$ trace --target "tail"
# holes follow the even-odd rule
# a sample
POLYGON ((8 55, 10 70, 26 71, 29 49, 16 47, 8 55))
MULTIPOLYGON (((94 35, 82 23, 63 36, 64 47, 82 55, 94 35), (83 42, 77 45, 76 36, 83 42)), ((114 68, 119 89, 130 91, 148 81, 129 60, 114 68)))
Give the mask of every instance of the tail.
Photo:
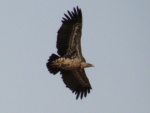
POLYGON ((55 54, 52 54, 48 60, 47 64, 46 65, 48 69, 49 72, 55 75, 56 74, 60 71, 59 69, 51 66, 52 62, 53 61, 54 61, 60 57, 55 54))

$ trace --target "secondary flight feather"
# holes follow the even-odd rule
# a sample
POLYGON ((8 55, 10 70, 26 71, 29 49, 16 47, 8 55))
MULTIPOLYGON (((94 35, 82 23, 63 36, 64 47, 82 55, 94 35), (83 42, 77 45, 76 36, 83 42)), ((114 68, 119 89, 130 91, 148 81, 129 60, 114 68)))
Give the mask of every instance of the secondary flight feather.
POLYGON ((81 43, 82 23, 82 13, 81 9, 77 6, 76 8, 73 8, 73 11, 68 11, 68 14, 64 14, 65 17, 63 17, 62 24, 59 30, 58 29, 57 42, 56 46, 58 50, 58 52, 57 50, 58 55, 54 54, 51 55, 48 60, 47 64, 46 64, 48 69, 50 73, 54 74, 55 76, 59 71, 61 75, 63 80, 66 85, 66 87, 70 89, 76 95, 76 99, 86 97, 92 88, 88 79, 85 72, 84 68, 91 67, 93 67, 93 65, 89 63, 88 64, 82 55, 81 47, 81 43))

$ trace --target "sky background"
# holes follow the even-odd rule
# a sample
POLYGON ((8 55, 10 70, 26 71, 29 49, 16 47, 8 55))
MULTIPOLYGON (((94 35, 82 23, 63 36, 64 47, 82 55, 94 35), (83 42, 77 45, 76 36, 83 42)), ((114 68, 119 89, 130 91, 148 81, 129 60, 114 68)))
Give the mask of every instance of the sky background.
POLYGON ((78 0, 74 1, 56 0, 1 0, 0 3, 0 70, 0 113, 150 113, 150 0, 102 0, 84 1, 78 0), (83 15, 82 44, 82 52, 87 61, 95 65, 95 67, 86 69, 86 73, 93 88, 90 94, 88 94, 86 98, 76 100, 74 95, 70 90, 66 88, 59 73, 55 77, 49 73, 46 67, 47 60, 51 54, 57 52, 56 43, 57 31, 61 25, 61 21, 63 14, 77 6, 77 5, 82 9, 83 15))

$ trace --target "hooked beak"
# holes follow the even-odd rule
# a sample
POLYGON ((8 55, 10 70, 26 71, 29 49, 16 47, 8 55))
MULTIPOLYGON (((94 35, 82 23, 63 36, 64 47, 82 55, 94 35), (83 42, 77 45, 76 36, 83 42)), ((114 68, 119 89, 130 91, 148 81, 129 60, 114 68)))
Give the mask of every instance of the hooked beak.
POLYGON ((94 67, 94 65, 89 63, 88 62, 86 67, 94 67))

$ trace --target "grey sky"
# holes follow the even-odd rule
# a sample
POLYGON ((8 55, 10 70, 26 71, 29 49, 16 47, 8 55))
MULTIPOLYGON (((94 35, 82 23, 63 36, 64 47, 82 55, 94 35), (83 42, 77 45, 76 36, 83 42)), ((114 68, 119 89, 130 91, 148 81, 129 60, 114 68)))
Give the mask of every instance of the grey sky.
POLYGON ((75 2, 71 1, 57 0, 10 0, 4 1, 0 1, 0 59, 0 113, 150 113, 150 0, 105 0, 85 1, 85 2, 78 0, 75 2), (72 94, 70 90, 66 88, 61 78, 60 74, 53 76, 47 71, 46 64, 48 58, 51 53, 56 53, 56 38, 58 29, 61 25, 61 21, 63 14, 77 5, 82 9, 83 15, 82 46, 83 54, 87 61, 95 65, 95 67, 86 69, 87 75, 91 83, 93 89, 89 95, 81 100, 76 100, 74 94, 72 94))

